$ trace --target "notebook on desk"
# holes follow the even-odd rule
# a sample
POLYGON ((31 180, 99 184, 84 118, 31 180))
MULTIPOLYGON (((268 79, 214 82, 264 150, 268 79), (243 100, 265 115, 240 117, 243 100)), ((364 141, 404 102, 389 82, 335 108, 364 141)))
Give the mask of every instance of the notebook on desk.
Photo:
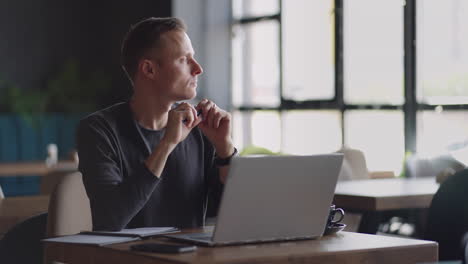
POLYGON ((276 156, 254 157, 233 157, 221 202, 215 229, 212 233, 171 234, 164 236, 201 245, 212 246, 286 240, 310 239, 319 237, 323 235, 343 158, 342 154, 330 154, 306 156, 276 156))
POLYGON ((126 236, 109 236, 101 235, 79 234, 71 235, 49 238, 41 240, 43 242, 53 242, 64 243, 81 244, 101 246, 112 244, 129 242, 139 240, 141 239, 138 237, 130 236, 124 237, 126 236))
POLYGON ((83 231, 78 234, 44 239, 41 241, 48 242, 52 242, 69 243, 80 244, 97 245, 99 246, 111 244, 128 242, 133 241, 152 236, 165 234, 179 232, 179 229, 172 227, 144 227, 146 228, 123 229, 119 231, 83 231))
POLYGON ((123 229, 119 231, 83 231, 79 234, 97 235, 120 236, 145 238, 146 237, 158 235, 171 233, 175 233, 181 231, 177 228, 173 227, 145 227, 141 228, 123 229))

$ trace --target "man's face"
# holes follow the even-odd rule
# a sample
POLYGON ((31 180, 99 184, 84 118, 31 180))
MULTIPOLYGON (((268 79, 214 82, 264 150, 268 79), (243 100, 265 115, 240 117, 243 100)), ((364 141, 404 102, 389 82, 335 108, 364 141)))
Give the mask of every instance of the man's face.
POLYGON ((170 99, 176 101, 192 99, 196 96, 197 80, 197 76, 203 72, 202 68, 194 58, 194 51, 189 38, 185 32, 177 30, 164 33, 161 37, 161 47, 158 51, 157 57, 158 57, 156 70, 158 73, 157 81, 162 89, 158 92, 161 92, 170 99))

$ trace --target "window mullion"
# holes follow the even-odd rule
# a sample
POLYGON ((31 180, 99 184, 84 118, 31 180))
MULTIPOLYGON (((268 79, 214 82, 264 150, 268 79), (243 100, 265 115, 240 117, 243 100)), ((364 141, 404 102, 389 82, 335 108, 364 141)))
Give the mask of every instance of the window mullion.
POLYGON ((342 145, 345 145, 345 137, 344 114, 345 110, 343 80, 344 69, 343 52, 343 0, 335 0, 334 13, 334 18, 335 24, 334 28, 335 40, 335 78, 335 100, 340 110, 341 114, 341 134, 342 136, 341 141, 342 145))
POLYGON ((405 101, 404 105, 405 133, 405 152, 416 152, 416 131, 417 127, 416 122, 417 107, 416 94, 416 0, 407 0, 404 9, 404 78, 405 101))

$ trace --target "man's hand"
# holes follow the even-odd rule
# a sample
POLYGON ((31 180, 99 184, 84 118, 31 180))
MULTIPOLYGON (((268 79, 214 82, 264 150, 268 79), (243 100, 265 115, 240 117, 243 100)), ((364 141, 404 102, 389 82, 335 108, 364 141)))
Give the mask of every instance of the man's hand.
POLYGON ((234 152, 234 148, 231 137, 231 117, 230 113, 229 113, 218 107, 217 107, 215 103, 204 98, 195 108, 202 111, 203 121, 199 125, 200 128, 205 135, 211 142, 214 146, 216 150, 217 155, 222 158, 230 156, 234 152))
POLYGON ((165 133, 163 138, 145 162, 147 167, 158 179, 161 175, 168 157, 175 147, 179 143, 185 139, 193 128, 199 124, 202 120, 202 118, 197 116, 197 113, 194 107, 187 103, 182 103, 175 108, 169 111, 168 120, 165 133))
POLYGON ((185 102, 180 104, 175 108, 169 111, 168 120, 165 133, 162 141, 170 145, 175 146, 186 138, 192 129, 198 125, 202 121, 201 117, 197 116, 197 112, 195 108, 191 105, 185 102))

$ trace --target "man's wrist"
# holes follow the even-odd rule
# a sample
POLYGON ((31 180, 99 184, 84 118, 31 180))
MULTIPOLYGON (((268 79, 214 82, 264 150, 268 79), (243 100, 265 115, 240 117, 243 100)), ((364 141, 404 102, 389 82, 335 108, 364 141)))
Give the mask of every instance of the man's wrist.
POLYGON ((234 148, 232 153, 228 156, 224 158, 220 158, 216 153, 215 157, 214 162, 216 166, 221 167, 230 165, 232 159, 238 152, 236 148, 234 148))
POLYGON ((216 156, 222 159, 230 157, 234 153, 235 149, 235 148, 232 142, 230 140, 228 143, 224 144, 221 146, 215 146, 216 156))

